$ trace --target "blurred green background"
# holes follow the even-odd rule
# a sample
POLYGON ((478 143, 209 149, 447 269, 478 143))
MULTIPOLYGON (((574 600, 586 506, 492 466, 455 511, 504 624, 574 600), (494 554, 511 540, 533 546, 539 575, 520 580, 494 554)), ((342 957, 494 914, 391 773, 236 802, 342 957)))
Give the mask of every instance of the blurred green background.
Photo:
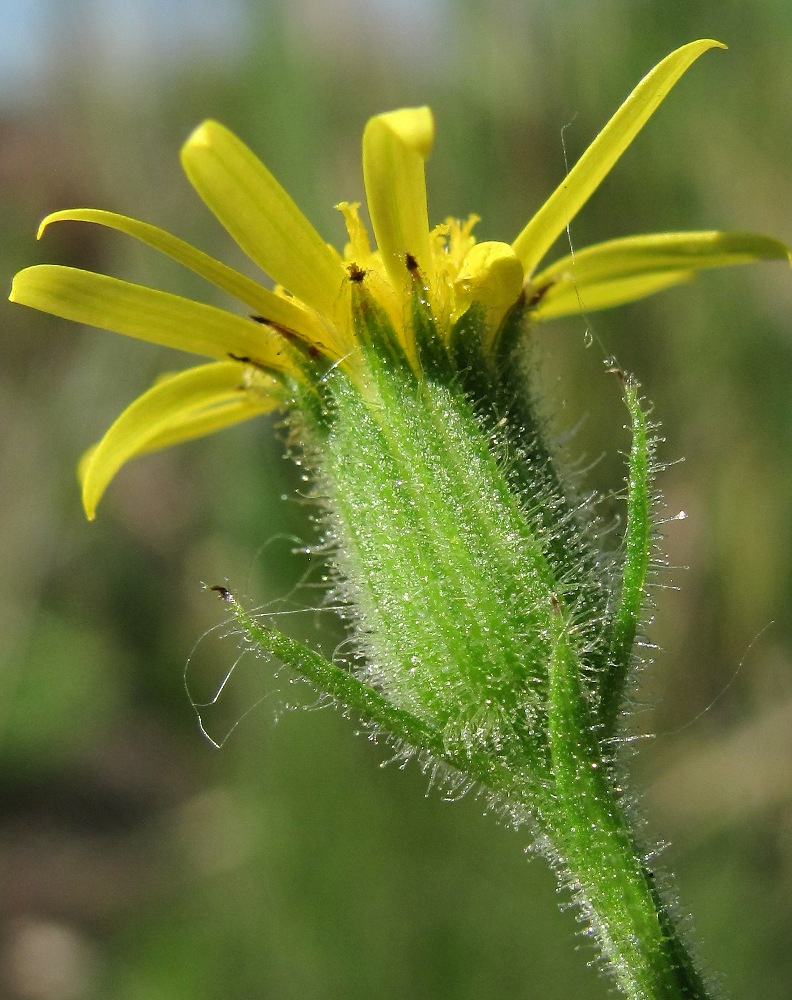
MULTIPOLYGON (((291 614, 291 627, 331 650, 341 633, 311 607, 321 602, 321 569, 291 551, 316 537, 297 471, 282 459, 282 440, 266 420, 135 463, 113 485, 94 524, 83 520, 73 470, 77 457, 156 373, 183 365, 183 358, 2 303, 2 487, 0 622, 0 995, 13 1000, 213 1000, 355 998, 603 998, 608 994, 572 912, 563 912, 545 862, 526 858, 529 833, 503 828, 474 796, 447 805, 416 766, 379 768, 386 756, 334 710, 313 710, 313 695, 265 662, 244 657, 203 723, 217 741, 239 722, 219 752, 201 735, 190 699, 207 701, 237 660, 236 639, 222 636, 223 607, 201 585, 227 582, 249 601, 291 614)), ((36 223, 49 210, 87 204, 153 221, 249 270, 179 173, 179 144, 204 116, 220 117, 260 154, 329 241, 344 240, 335 202, 362 197, 359 136, 369 114, 406 104, 430 103, 437 113, 437 144, 428 168, 431 218, 480 213, 479 238, 511 239, 564 174, 562 132, 571 163, 643 73, 674 47, 699 36, 722 38, 731 51, 706 54, 681 83, 570 229, 574 247, 626 233, 681 228, 761 229, 792 243, 790 93, 792 81, 792 10, 787 0, 668 2, 657 0, 225 0, 0 0, 0 260, 6 285, 15 270, 42 259, 93 268, 214 301, 211 289, 121 237, 74 225, 55 227, 36 245, 36 223)), ((781 264, 721 273, 614 313, 583 319, 553 324, 536 334, 537 371, 581 469, 582 489, 618 490, 627 440, 617 386, 603 372, 603 351, 638 376, 663 426, 667 513, 689 515, 664 527, 670 570, 661 574, 651 638, 659 647, 640 684, 635 730, 633 774, 650 843, 661 837, 705 967, 721 974, 733 998, 783 1000, 792 995, 792 500, 792 278, 781 264)))

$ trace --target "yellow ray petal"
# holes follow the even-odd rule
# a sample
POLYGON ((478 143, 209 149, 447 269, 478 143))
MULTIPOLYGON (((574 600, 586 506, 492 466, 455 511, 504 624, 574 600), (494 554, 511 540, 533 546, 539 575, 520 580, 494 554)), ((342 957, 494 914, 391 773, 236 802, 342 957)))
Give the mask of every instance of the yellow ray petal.
POLYGON ((589 146, 564 180, 524 228, 514 242, 514 249, 529 276, 551 246, 595 190, 674 85, 698 57, 713 47, 726 48, 723 44, 710 38, 692 42, 672 52, 645 76, 589 146))
POLYGON ((587 247, 563 258, 536 275, 527 290, 541 296, 536 311, 537 317, 545 318, 577 312, 581 309, 600 309, 637 299, 692 277, 697 270, 749 263, 761 260, 789 260, 789 249, 779 241, 760 234, 740 232, 701 231, 691 232, 646 234, 617 239, 587 247))
POLYGON ((40 225, 37 238, 41 237, 50 224, 61 221, 76 221, 98 224, 127 234, 169 256, 244 303, 267 320, 292 330, 307 342, 321 345, 328 335, 312 315, 285 297, 277 295, 257 282, 158 227, 113 212, 91 209, 72 209, 55 212, 46 217, 40 225))
POLYGON ((207 121, 195 130, 182 149, 182 164, 190 182, 209 208, 252 260, 284 288, 322 314, 332 316, 346 275, 337 258, 285 191, 248 147, 232 133, 217 122, 207 121))
POLYGON ((368 120, 363 137, 363 168, 368 207, 377 243, 387 272, 396 289, 400 291, 410 282, 406 259, 408 254, 415 258, 424 281, 431 286, 434 278, 427 208, 424 163, 431 149, 434 133, 433 113, 426 107, 399 110, 376 116, 368 120))
POLYGON ((58 265, 37 265, 19 272, 14 278, 10 299, 14 301, 66 319, 95 326, 158 344, 222 360, 232 355, 275 371, 294 372, 287 340, 265 326, 214 307, 108 276, 58 265))
MULTIPOLYGON (((206 436, 254 417, 270 413, 285 403, 287 396, 281 383, 259 372, 255 386, 251 385, 248 393, 238 387, 246 381, 244 377, 239 379, 236 392, 225 400, 221 399, 209 407, 174 415, 172 421, 167 428, 149 441, 139 454, 146 454, 171 447, 187 441, 206 436), (269 380, 272 395, 266 395, 263 380, 269 380)), ((224 363, 216 362, 201 367, 224 363)))
POLYGON ((220 362, 198 366, 161 380, 132 403, 116 420, 98 444, 87 453, 79 468, 84 509, 89 520, 94 519, 97 506, 107 487, 122 466, 139 455, 208 434, 275 409, 284 400, 284 392, 276 380, 248 371, 237 362, 220 362))
POLYGON ((549 283, 574 280, 579 286, 592 282, 608 280, 640 274, 679 269, 706 269, 755 262, 761 260, 789 260, 789 249, 776 239, 757 233, 730 231, 695 231, 636 235, 612 240, 584 248, 559 260, 535 276, 532 283, 538 289, 549 283))
POLYGON ((537 320, 544 321, 566 315, 585 313, 617 306, 640 299, 675 285, 692 280, 696 272, 689 270, 673 270, 664 272, 656 272, 612 280, 594 281, 581 287, 576 282, 562 282, 550 288, 537 304, 533 313, 537 320))

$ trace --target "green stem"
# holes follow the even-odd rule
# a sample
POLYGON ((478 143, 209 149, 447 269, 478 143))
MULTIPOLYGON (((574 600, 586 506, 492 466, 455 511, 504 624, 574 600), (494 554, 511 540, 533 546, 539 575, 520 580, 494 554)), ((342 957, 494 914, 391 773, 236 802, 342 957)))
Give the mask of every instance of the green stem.
POLYGON ((577 660, 561 615, 557 617, 551 666, 550 737, 553 778, 551 807, 544 812, 543 820, 578 903, 589 920, 618 985, 630 1000, 705 1000, 710 996, 682 941, 665 904, 661 901, 653 876, 640 855, 610 775, 593 738, 594 726, 580 682, 577 660))

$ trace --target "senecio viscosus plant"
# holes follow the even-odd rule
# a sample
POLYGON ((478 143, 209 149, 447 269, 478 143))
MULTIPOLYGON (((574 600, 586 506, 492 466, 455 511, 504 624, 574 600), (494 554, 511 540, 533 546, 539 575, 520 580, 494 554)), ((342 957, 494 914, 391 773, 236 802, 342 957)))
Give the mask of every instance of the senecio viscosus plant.
POLYGON ((435 129, 429 108, 407 108, 373 117, 363 134, 363 173, 375 248, 354 203, 339 204, 350 239, 341 253, 328 246, 265 167, 239 139, 213 120, 200 125, 182 149, 182 165, 194 189, 250 258, 277 283, 272 291, 157 227, 107 211, 79 209, 56 212, 42 222, 39 235, 55 222, 78 221, 117 229, 173 258, 244 303, 242 315, 100 274, 56 265, 31 266, 15 277, 11 299, 46 312, 213 359, 160 380, 126 409, 81 463, 82 496, 89 519, 116 471, 132 458, 280 408, 289 415, 290 443, 311 465, 338 597, 347 609, 355 651, 348 659, 331 661, 248 612, 226 588, 218 587, 250 645, 273 655, 398 748, 446 774, 453 787, 477 786, 516 822, 525 823, 576 903, 618 988, 632 1000, 702 1000, 713 995, 679 935, 676 911, 658 886, 622 791, 622 766, 616 756, 647 587, 653 564, 653 434, 636 381, 617 370, 631 427, 624 531, 617 552, 602 552, 587 513, 560 470, 528 386, 525 358, 534 324, 560 316, 620 305, 690 279, 701 269, 790 256, 783 243, 755 233, 708 231, 649 234, 607 240, 540 267, 547 252, 681 76, 701 54, 721 43, 699 39, 672 52, 641 81, 513 242, 475 241, 475 216, 429 226, 424 171, 435 129))

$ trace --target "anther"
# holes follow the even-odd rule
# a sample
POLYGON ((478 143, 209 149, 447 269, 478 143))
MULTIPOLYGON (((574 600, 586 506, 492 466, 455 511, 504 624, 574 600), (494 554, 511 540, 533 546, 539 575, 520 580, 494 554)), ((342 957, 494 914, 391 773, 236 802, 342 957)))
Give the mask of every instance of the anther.
POLYGON ((351 281, 357 283, 361 283, 364 279, 367 273, 366 269, 360 268, 354 261, 348 265, 347 270, 351 281))

